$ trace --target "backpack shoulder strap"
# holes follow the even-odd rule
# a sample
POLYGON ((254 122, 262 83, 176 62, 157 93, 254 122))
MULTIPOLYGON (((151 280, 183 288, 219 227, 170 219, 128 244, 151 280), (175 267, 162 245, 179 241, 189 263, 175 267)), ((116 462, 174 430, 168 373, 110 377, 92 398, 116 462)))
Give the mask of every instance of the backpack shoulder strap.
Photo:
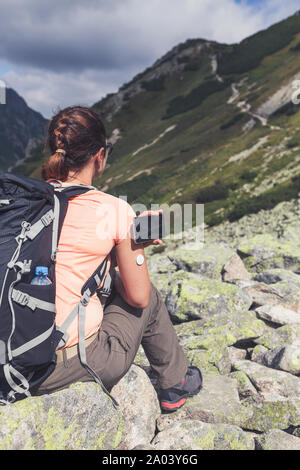
MULTIPOLYGON (((89 302, 91 297, 95 294, 98 288, 101 284, 105 275, 108 261, 108 257, 106 257, 87 281, 82 288, 81 292, 81 296, 80 302, 83 306, 87 306, 89 302)), ((62 343, 58 346, 59 348, 67 341, 67 336, 66 332, 68 328, 78 313, 78 303, 73 310, 68 316, 65 321, 59 329, 60 332, 64 334, 64 336, 62 339, 62 343)))
MULTIPOLYGON (((98 374, 88 365, 86 356, 85 343, 85 330, 86 308, 89 303, 91 296, 95 294, 97 290, 102 283, 107 270, 108 255, 98 267, 82 287, 81 294, 81 298, 79 302, 68 316, 62 326, 56 329, 60 339, 57 349, 62 348, 66 342, 68 337, 67 330, 74 319, 78 316, 78 331, 79 335, 78 350, 81 364, 101 387, 102 389, 111 399, 115 408, 118 408, 118 402, 110 394, 104 385, 98 374)), ((53 224, 54 233, 53 236, 53 247, 56 247, 52 255, 56 256, 57 248, 57 244, 68 204, 70 198, 88 191, 98 189, 91 186, 75 185, 64 188, 58 187, 55 191, 56 204, 60 204, 64 207, 58 211, 60 214, 58 225, 53 224)))
POLYGON ((54 204, 53 215, 54 219, 53 223, 52 242, 52 250, 51 259, 55 262, 58 246, 59 238, 67 210, 70 198, 83 194, 91 190, 97 190, 92 186, 78 185, 74 185, 66 187, 58 186, 54 183, 50 183, 55 187, 54 196, 54 204))
MULTIPOLYGON (((54 186, 56 192, 62 192, 66 194, 74 192, 73 196, 81 194, 90 190, 97 190, 97 188, 91 185, 75 184, 74 185, 62 186, 62 182, 57 180, 57 182, 50 182, 51 185, 54 186)), ((71 195, 67 197, 74 197, 71 195)))

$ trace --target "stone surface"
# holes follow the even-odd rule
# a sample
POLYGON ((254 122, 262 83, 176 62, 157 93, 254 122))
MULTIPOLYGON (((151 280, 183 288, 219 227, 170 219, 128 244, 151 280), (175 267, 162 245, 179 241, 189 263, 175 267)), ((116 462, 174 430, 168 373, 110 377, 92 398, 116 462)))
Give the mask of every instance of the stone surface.
POLYGON ((140 345, 134 360, 134 364, 136 364, 140 366, 144 366, 148 367, 150 365, 148 360, 146 356, 143 348, 142 345, 140 345))
POLYGON ((216 315, 208 319, 184 323, 175 326, 179 341, 183 348, 191 364, 198 366, 205 372, 224 373, 230 373, 232 364, 235 360, 230 356, 229 347, 235 344, 245 344, 260 336, 269 329, 261 320, 257 319, 255 313, 250 310, 245 312, 237 312, 231 315, 223 314, 216 315))
POLYGON ((247 419, 250 415, 247 408, 242 405, 239 398, 237 382, 232 377, 219 376, 212 374, 204 374, 203 379, 203 389, 196 396, 189 398, 184 407, 174 414, 167 415, 163 415, 158 419, 157 424, 158 430, 162 430, 179 420, 184 420, 191 419, 214 424, 218 423, 239 425, 247 419))
POLYGON ((251 280, 251 274, 247 271, 245 266, 243 262, 240 257, 236 254, 224 265, 223 270, 223 277, 222 277, 225 282, 229 282, 235 280, 251 280))
POLYGON ((68 388, 50 395, 28 398, 14 404, 0 408, 0 450, 7 450, 47 450, 114 449, 118 447, 124 435, 124 422, 121 412, 115 409, 110 399, 102 391, 98 384, 90 383, 75 383, 68 388))
POLYGON ((240 349, 233 346, 229 346, 228 349, 229 356, 231 363, 235 362, 237 360, 242 360, 246 359, 247 351, 244 349, 240 349))
POLYGON ((288 325, 295 324, 300 325, 300 314, 293 311, 280 305, 264 305, 255 309, 257 314, 260 318, 279 325, 288 325))
POLYGON ((300 450, 300 438, 291 435, 278 429, 274 429, 260 436, 255 436, 256 448, 259 450, 300 450))
POLYGON ((175 323, 190 321, 203 318, 221 313, 228 313, 248 309, 251 304, 251 300, 249 296, 236 286, 216 279, 204 279, 199 277, 194 274, 182 271, 178 271, 174 277, 173 282, 166 298, 166 303, 170 316, 175 323))
POLYGON ((230 374, 230 377, 236 381, 238 392, 240 398, 243 399, 250 397, 255 397, 258 393, 256 389, 253 385, 252 383, 245 373, 241 371, 237 371, 230 374))
POLYGON ((240 243, 237 248, 237 251, 244 261, 247 268, 254 272, 260 272, 267 269, 274 268, 281 268, 288 269, 292 271, 297 271, 300 267, 300 250, 298 242, 294 239, 293 240, 285 238, 278 239, 275 233, 261 233, 248 238, 240 243))
POLYGON ((267 352, 268 352, 268 349, 262 345, 259 344, 254 347, 251 352, 251 360, 256 362, 260 362, 260 358, 267 352))
POLYGON ((234 368, 239 371, 243 371, 248 377, 257 390, 259 391, 261 395, 268 399, 270 395, 275 395, 281 398, 281 399, 296 398, 300 397, 300 379, 286 372, 272 369, 248 360, 243 361, 236 361, 234 364, 234 368))
POLYGON ((296 375, 300 375, 300 343, 299 341, 285 347, 279 347, 265 352, 252 360, 255 360, 261 364, 275 369, 279 369, 290 373, 296 375))
POLYGON ((211 424, 200 422, 196 420, 185 420, 181 422, 179 421, 163 431, 157 434, 152 443, 156 450, 175 450, 179 449, 186 450, 254 450, 254 439, 249 435, 236 426, 220 424, 211 424))
MULTIPOLYGON (((197 334, 197 330, 195 330, 195 335, 192 334, 185 336, 183 332, 179 333, 179 341, 185 352, 190 364, 200 367, 203 372, 211 372, 217 374, 226 374, 230 373, 233 360, 230 356, 229 351, 227 347, 227 343, 235 343, 237 337, 229 335, 224 329, 224 335, 222 335, 222 328, 210 328, 209 332, 201 334, 202 333, 197 334)), ((248 330, 248 334, 251 334, 251 330, 248 330)), ((189 324, 183 324, 184 327, 189 324)), ((176 331, 180 331, 177 327, 176 331)))
POLYGON ((275 329, 269 329, 265 334, 258 338, 254 340, 254 342, 267 348, 272 350, 275 346, 282 347, 292 344, 296 341, 300 341, 300 325, 294 324, 289 324, 291 325, 286 325, 279 327, 275 329))
POLYGON ((140 367, 133 365, 127 373, 121 380, 112 390, 112 395, 116 398, 120 405, 120 409, 123 415, 124 423, 125 436, 122 442, 121 448, 126 449, 131 449, 138 445, 151 441, 155 432, 155 424, 156 420, 160 414, 160 407, 155 390, 146 374, 140 367))
POLYGON ((205 349, 208 351, 214 351, 216 354, 224 348, 240 343, 245 343, 261 336, 269 330, 268 326, 262 321, 258 319, 253 311, 241 311, 234 314, 221 314, 202 320, 184 323, 174 327, 182 345, 187 349, 205 349))
POLYGON ((260 432, 266 432, 272 429, 279 429, 283 430, 287 429, 291 426, 296 427, 300 426, 300 403, 299 398, 285 399, 278 395, 272 395, 270 393, 268 398, 265 397, 261 402, 257 401, 257 403, 254 402, 248 405, 248 410, 250 414, 242 423, 241 426, 244 429, 260 432))
POLYGON ((252 307, 258 307, 266 304, 271 305, 275 305, 280 303, 284 301, 284 297, 273 287, 263 283, 258 283, 242 288, 250 297, 252 301, 252 307))
POLYGON ((221 274, 224 266, 235 254, 233 250, 228 245, 220 243, 210 243, 206 241, 203 243, 191 243, 184 245, 173 251, 168 252, 168 256, 176 267, 181 270, 198 273, 208 278, 213 279, 221 280, 221 274), (218 252, 218 256, 216 258, 216 252, 218 252))
POLYGON ((280 203, 274 209, 243 217, 239 221, 209 228, 205 234, 205 244, 199 243, 191 230, 182 241, 166 241, 164 247, 147 247, 147 261, 151 279, 162 293, 179 339, 190 363, 199 367, 204 375, 204 389, 197 395, 188 399, 181 409, 169 415, 161 414, 156 393, 157 383, 141 345, 135 359, 135 364, 112 391, 120 403, 120 410, 115 410, 110 401, 94 383, 78 384, 54 394, 31 398, 7 407, 0 408, 0 448, 5 449, 218 449, 254 449, 254 439, 259 449, 297 448, 300 436, 300 367, 299 362, 300 322, 300 198, 293 201, 280 203))
POLYGON ((169 290, 169 285, 172 281, 174 273, 177 269, 174 263, 170 260, 168 256, 163 254, 153 254, 147 258, 147 264, 151 280, 160 292, 164 300, 169 290))
POLYGON ((253 277, 253 279, 259 282, 262 282, 266 284, 274 284, 279 282, 284 281, 298 285, 300 284, 300 275, 293 272, 285 269, 276 268, 272 268, 274 269, 269 269, 264 271, 260 273, 255 273, 253 277))

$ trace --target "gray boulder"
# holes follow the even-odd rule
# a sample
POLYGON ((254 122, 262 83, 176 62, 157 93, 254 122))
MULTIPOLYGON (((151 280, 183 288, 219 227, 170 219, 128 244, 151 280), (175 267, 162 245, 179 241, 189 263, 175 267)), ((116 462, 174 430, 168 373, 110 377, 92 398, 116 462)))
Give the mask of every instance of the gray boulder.
POLYGON ((184 244, 175 250, 168 252, 168 257, 177 268, 179 270, 185 270, 185 271, 197 273, 208 278, 213 279, 221 280, 223 268, 235 254, 234 250, 225 244, 219 243, 211 243, 207 241, 203 243, 192 243, 184 244), (217 252, 219 256, 215 256, 217 252))
POLYGON ((0 408, 0 449, 5 450, 77 450, 92 449, 96 450, 113 449, 118 447, 123 437, 124 429, 124 422, 121 411, 115 409, 110 399, 105 395, 97 384, 91 382, 87 383, 77 383, 64 390, 48 395, 27 398, 14 404, 0 408))
POLYGON ((266 433, 255 437, 256 447, 259 450, 300 450, 300 439, 297 437, 291 435, 278 429, 273 429, 266 433))
POLYGON ((279 346, 279 347, 265 352, 255 358, 256 362, 257 362, 268 367, 285 371, 295 375, 300 375, 300 342, 296 342, 292 344, 284 347, 279 346))
POLYGON ((267 399, 271 395, 281 397, 278 399, 284 400, 290 398, 298 398, 300 395, 300 379, 286 372, 272 369, 251 361, 245 360, 243 361, 235 361, 234 366, 235 370, 242 371, 246 374, 260 394, 267 399))
POLYGON ((155 433, 155 423, 161 412, 156 392, 145 372, 140 367, 133 365, 121 380, 112 390, 112 395, 116 398, 119 403, 124 420, 124 436, 122 444, 119 448, 126 449, 132 449, 137 446, 150 442, 155 433))
POLYGON ((243 262, 240 257, 236 254, 223 266, 222 277, 223 281, 227 282, 231 282, 235 280, 243 280, 247 281, 251 280, 251 275, 247 270, 243 262))
POLYGON ((244 372, 240 371, 237 371, 230 374, 230 378, 234 379, 236 381, 238 393, 241 399, 245 399, 249 397, 256 397, 258 392, 257 391, 250 380, 244 372))
POLYGON ((239 428, 240 427, 223 424, 210 424, 191 419, 189 420, 179 421, 167 428, 163 431, 158 433, 152 443, 153 447, 157 450, 243 450, 254 450, 254 438, 239 428))
POLYGON ((239 425, 250 416, 248 409, 241 404, 236 381, 232 378, 213 374, 204 374, 203 381, 204 386, 200 393, 188 399, 184 407, 174 414, 160 416, 157 422, 157 429, 161 431, 180 421, 190 419, 213 424, 221 423, 226 424, 239 425))
POLYGON ((248 295, 252 301, 252 307, 258 307, 266 304, 271 305, 276 305, 284 302, 284 296, 279 293, 275 288, 269 285, 262 283, 254 283, 256 284, 250 283, 252 284, 243 288, 243 289, 248 295))
POLYGON ((278 328, 274 329, 269 329, 265 334, 258 338, 253 341, 258 344, 263 346, 268 349, 272 349, 277 346, 278 347, 283 347, 292 344, 297 341, 300 341, 300 324, 296 324, 290 323, 292 324, 282 326, 278 328))
POLYGON ((271 305, 267 304, 255 309, 256 312, 259 318, 280 325, 290 325, 295 324, 300 325, 300 314, 292 310, 281 305, 271 305))
POLYGON ((300 268, 300 253, 299 242, 294 239, 283 238, 279 239, 275 233, 261 233, 241 241, 237 248, 237 251, 244 261, 247 269, 253 272, 260 272, 267 269, 278 268, 282 268, 297 272, 300 268))
POLYGON ((67 388, 49 395, 28 398, 14 404, 0 408, 0 450, 10 450, 32 449, 39 450, 73 450, 90 449, 98 450, 131 449, 139 445, 148 445, 155 435, 156 421, 160 414, 160 408, 156 392, 145 372, 139 367, 133 365, 128 372, 112 390, 112 394, 119 403, 119 408, 115 409, 111 401, 98 385, 92 382, 74 384, 67 388))
POLYGON ((300 275, 288 270, 284 269, 276 268, 272 268, 274 269, 269 269, 259 273, 256 273, 253 277, 254 281, 262 282, 266 284, 274 284, 283 281, 291 283, 300 286, 300 275))
POLYGON ((291 427, 299 427, 300 423, 300 402, 298 398, 288 399, 282 399, 282 397, 278 395, 273 396, 269 395, 268 399, 265 399, 260 402, 258 401, 248 405, 250 416, 247 417, 241 425, 242 428, 258 432, 266 432, 272 429, 278 429, 285 430, 291 427))
POLYGON ((190 321, 203 318, 222 313, 236 312, 242 310, 247 310, 250 306, 252 302, 250 297, 235 285, 223 282, 221 280, 202 278, 194 274, 182 271, 178 271, 174 276, 170 289, 166 298, 166 305, 170 315, 175 323, 190 321))
POLYGON ((238 343, 245 343, 261 336, 269 329, 261 320, 257 319, 255 313, 251 311, 244 311, 227 314, 223 314, 215 315, 207 319, 183 323, 175 326, 175 329, 180 342, 191 364, 198 366, 204 371, 225 374, 230 373, 233 360, 230 355, 228 347, 232 346, 238 343))

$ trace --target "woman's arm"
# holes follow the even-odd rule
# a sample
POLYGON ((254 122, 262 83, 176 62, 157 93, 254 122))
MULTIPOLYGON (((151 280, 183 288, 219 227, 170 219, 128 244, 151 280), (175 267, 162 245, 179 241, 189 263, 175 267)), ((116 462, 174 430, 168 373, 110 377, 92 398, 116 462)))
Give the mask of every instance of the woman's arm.
POLYGON ((115 246, 115 252, 117 264, 119 269, 119 274, 117 271, 114 281, 115 287, 119 293, 129 305, 138 308, 145 308, 148 304, 150 300, 151 286, 143 245, 142 246, 135 243, 131 238, 130 234, 128 234, 128 238, 124 239, 122 242, 115 246), (144 257, 144 261, 142 265, 137 264, 137 259, 138 255, 142 255, 144 257))
MULTIPOLYGON (((116 272, 114 283, 116 289, 128 304, 138 308, 145 308, 148 304, 150 300, 151 288, 151 282, 149 276, 144 249, 146 247, 150 245, 162 245, 163 241, 159 239, 151 240, 142 244, 136 244, 130 229, 127 234, 127 238, 123 240, 115 246, 113 257, 119 268, 119 272, 116 272), (144 260, 142 264, 136 262, 142 256, 144 260)), ((159 210, 157 211, 146 211, 139 215, 159 215, 163 210, 159 210)))

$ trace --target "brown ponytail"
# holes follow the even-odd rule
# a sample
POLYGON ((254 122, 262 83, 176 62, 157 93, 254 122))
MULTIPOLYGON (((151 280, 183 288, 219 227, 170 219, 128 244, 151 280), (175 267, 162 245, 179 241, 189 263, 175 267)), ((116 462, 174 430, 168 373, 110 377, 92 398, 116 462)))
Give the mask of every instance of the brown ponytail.
POLYGON ((42 178, 45 180, 53 179, 57 179, 63 181, 67 179, 68 175, 68 171, 67 166, 64 161, 64 157, 61 153, 55 152, 57 153, 53 154, 43 166, 42 169, 42 178))
POLYGON ((69 171, 79 172, 100 149, 106 146, 106 131, 100 116, 89 108, 80 106, 73 106, 60 111, 51 119, 48 128, 48 134, 47 143, 52 154, 48 161, 43 165, 42 172, 42 176, 43 180, 56 179, 64 181, 68 178, 69 171))

